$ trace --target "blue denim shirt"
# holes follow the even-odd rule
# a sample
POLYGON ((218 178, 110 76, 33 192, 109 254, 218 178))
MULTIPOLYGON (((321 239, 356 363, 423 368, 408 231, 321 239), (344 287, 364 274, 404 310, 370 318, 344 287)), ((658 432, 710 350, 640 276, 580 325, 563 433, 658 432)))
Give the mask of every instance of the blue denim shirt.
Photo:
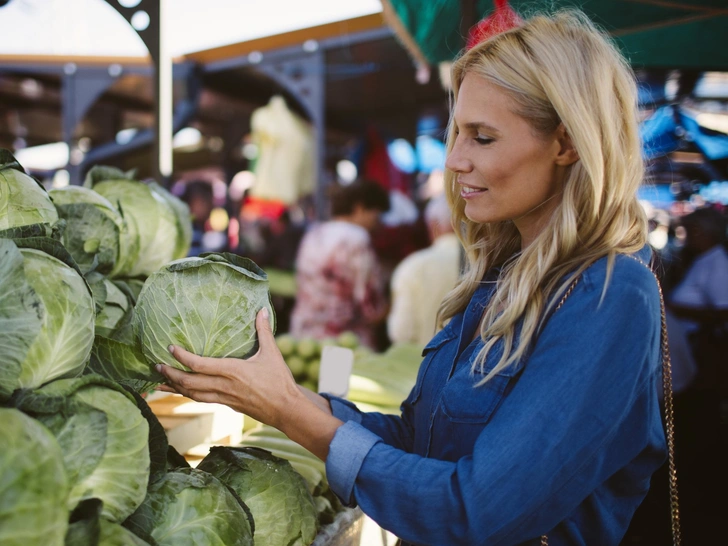
MULTIPOLYGON (((632 516, 646 494, 651 474, 664 462, 666 450, 660 408, 661 365, 660 350, 661 319, 658 287, 647 267, 631 257, 618 256, 603 300, 607 259, 600 260, 587 269, 563 306, 549 317, 527 358, 480 387, 473 386, 483 376, 471 373, 471 362, 482 346, 481 338, 471 341, 495 285, 485 282, 478 288, 465 312, 453 318, 426 346, 416 385, 401 407, 401 416, 361 412, 348 401, 329 396, 334 415, 344 421, 331 442, 326 467, 330 486, 347 505, 357 504, 375 521, 404 540, 405 544, 452 546, 539 544, 538 536, 548 533, 550 545, 618 545, 632 516)), ((497 362, 498 353, 490 353, 485 373, 497 362)), ((645 248, 636 257, 647 264, 651 253, 645 248)))

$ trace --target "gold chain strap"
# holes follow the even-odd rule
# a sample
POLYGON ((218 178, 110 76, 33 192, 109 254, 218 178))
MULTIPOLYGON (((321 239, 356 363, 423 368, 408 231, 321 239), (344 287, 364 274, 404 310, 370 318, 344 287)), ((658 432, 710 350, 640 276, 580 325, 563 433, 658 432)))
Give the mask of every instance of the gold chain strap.
POLYGON ((657 283, 660 296, 661 314, 661 342, 665 422, 666 436, 668 451, 668 474, 672 533, 674 546, 682 546, 681 535, 677 475, 675 456, 674 415, 671 363, 669 350, 664 297, 660 282, 655 273, 650 269, 657 283))
MULTIPOLYGON (((678 494, 677 473, 675 459, 674 414, 672 384, 671 361, 669 351, 664 298, 660 282, 653 270, 634 256, 629 256, 648 268, 656 280, 660 297, 661 317, 661 346, 663 381, 663 387, 666 439, 668 451, 668 471, 672 533, 674 546, 681 546, 681 536, 678 494)), ((564 294, 555 310, 560 309, 577 284, 580 277, 577 277, 564 294)), ((548 546, 548 536, 543 534, 540 538, 540 546, 548 546)))

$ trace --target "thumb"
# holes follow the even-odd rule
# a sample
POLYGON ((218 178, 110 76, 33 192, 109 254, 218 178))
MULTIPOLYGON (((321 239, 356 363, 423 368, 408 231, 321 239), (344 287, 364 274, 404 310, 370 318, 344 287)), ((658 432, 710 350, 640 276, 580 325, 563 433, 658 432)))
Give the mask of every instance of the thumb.
POLYGON ((266 352, 273 348, 277 349, 274 335, 272 331, 269 311, 267 307, 263 307, 257 314, 256 319, 256 328, 258 336, 259 348, 260 346, 259 352, 266 351, 266 352))

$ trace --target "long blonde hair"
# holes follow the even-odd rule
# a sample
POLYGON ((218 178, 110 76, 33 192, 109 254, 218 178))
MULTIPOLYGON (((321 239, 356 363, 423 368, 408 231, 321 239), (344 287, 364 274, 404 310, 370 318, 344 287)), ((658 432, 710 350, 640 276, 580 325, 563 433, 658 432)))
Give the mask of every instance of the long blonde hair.
MULTIPOLYGON (((483 224, 472 222, 464 215, 464 200, 460 197, 455 172, 445 171, 445 189, 453 214, 453 223, 466 252, 467 264, 461 282, 446 297, 439 310, 438 325, 464 310, 485 273, 493 267, 501 267, 496 289, 484 316, 480 333, 486 344, 473 362, 473 371, 483 371, 488 352, 500 338, 504 343, 503 355, 479 385, 523 357, 546 315, 577 276, 598 259, 607 256, 610 273, 617 253, 634 253, 647 242, 646 216, 636 196, 644 171, 638 127, 636 82, 629 66, 605 33, 597 29, 582 12, 568 10, 549 16, 534 16, 518 27, 496 36, 465 52, 452 66, 453 111, 465 73, 473 73, 501 87, 513 99, 516 113, 528 121, 536 134, 549 135, 562 123, 580 158, 566 170, 562 199, 545 228, 530 245, 521 252, 520 234, 511 221, 483 224), (516 325, 522 318, 523 324, 516 342, 516 325)), ((451 152, 455 141, 455 126, 451 115, 446 148, 451 152)))

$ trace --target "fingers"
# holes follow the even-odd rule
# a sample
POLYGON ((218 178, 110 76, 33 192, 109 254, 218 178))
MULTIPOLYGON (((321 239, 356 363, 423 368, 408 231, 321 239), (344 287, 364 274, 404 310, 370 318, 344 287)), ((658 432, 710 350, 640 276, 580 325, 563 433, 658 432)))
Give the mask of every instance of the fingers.
POLYGON ((211 393, 220 392, 222 385, 218 377, 210 376, 197 373, 190 373, 167 366, 163 365, 158 365, 157 370, 166 378, 167 382, 166 388, 174 389, 166 392, 176 392, 197 400, 197 393, 211 393))
POLYGON ((267 351, 273 348, 277 348, 271 326, 269 311, 265 306, 256 314, 256 329, 257 331, 259 344, 261 351, 267 351))
POLYGON ((199 374, 216 375, 220 374, 224 364, 220 359, 214 359, 197 355, 177 346, 170 345, 169 350, 176 360, 187 367, 194 372, 199 374))
POLYGON ((164 392, 172 393, 176 393, 176 391, 171 387, 167 385, 163 384, 156 386, 155 389, 164 392))

